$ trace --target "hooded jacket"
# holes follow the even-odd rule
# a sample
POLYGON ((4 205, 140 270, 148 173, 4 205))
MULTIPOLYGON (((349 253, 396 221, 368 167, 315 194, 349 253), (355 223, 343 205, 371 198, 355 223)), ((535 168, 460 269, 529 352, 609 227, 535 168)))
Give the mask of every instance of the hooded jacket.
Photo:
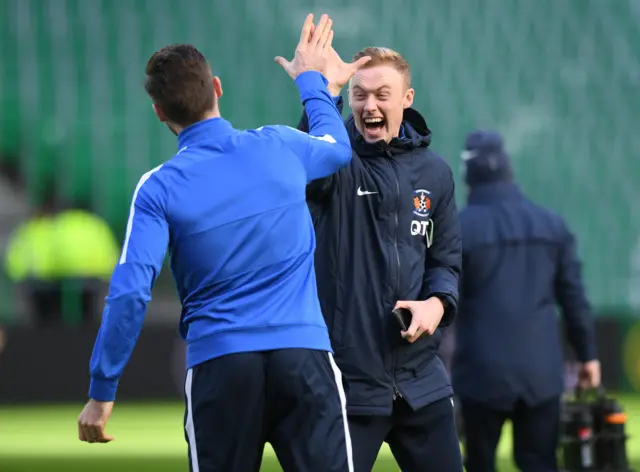
MULTIPOLYGON (((425 300, 435 295, 446 301, 446 309, 440 327, 451 323, 457 310, 458 284, 461 262, 461 243, 451 167, 430 149, 431 133, 423 117, 414 109, 406 109, 400 136, 389 142, 367 143, 357 130, 352 115, 345 122, 353 150, 351 164, 329 177, 312 182, 307 188, 307 198, 313 218, 317 241, 316 256, 316 274, 321 307, 329 329, 336 360, 348 383, 348 410, 350 414, 391 415, 394 400, 401 396, 415 409, 453 395, 448 373, 438 355, 441 334, 439 329, 432 337, 424 335, 412 345, 401 337, 401 327, 391 313, 397 300, 425 300)), ((304 116, 298 128, 307 130, 304 116)))
POLYGON ((461 228, 463 236, 463 275, 461 279, 460 313, 456 320, 456 349, 452 370, 454 387, 459 397, 499 410, 510 411, 518 400, 533 406, 561 395, 564 389, 564 370, 562 336, 558 323, 559 306, 563 315, 568 339, 581 363, 597 358, 592 311, 583 285, 575 238, 561 216, 530 201, 515 183, 509 157, 503 147, 502 137, 495 132, 479 131, 469 135, 463 155, 466 167, 465 180, 470 189, 468 204, 460 213, 461 228))

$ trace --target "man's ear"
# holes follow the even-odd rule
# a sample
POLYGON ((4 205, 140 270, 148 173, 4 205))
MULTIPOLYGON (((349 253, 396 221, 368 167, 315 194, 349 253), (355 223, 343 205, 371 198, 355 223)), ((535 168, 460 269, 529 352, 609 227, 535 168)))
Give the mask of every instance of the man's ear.
POLYGON ((214 76, 212 80, 215 95, 218 98, 222 97, 223 93, 222 84, 221 86, 221 81, 218 76, 214 76))
POLYGON ((404 109, 410 108, 412 106, 414 99, 415 92, 414 89, 410 88, 405 92, 405 96, 403 101, 403 105, 404 109))
POLYGON ((163 123, 167 122, 167 118, 166 117, 160 108, 154 103, 152 105, 154 112, 158 118, 160 122, 164 122, 163 123))

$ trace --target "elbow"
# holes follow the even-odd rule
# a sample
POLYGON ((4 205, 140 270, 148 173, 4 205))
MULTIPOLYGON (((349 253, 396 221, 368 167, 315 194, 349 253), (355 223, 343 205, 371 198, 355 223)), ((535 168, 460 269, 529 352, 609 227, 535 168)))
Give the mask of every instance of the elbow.
POLYGON ((112 305, 119 305, 142 304, 146 305, 150 301, 151 297, 150 292, 141 290, 130 289, 125 291, 120 291, 117 293, 110 293, 106 299, 107 304, 112 305))
POLYGON ((151 298, 149 293, 141 291, 130 290, 114 294, 110 294, 106 299, 105 310, 103 315, 103 319, 108 319, 112 322, 117 324, 124 323, 136 322, 143 317, 147 306, 151 298))

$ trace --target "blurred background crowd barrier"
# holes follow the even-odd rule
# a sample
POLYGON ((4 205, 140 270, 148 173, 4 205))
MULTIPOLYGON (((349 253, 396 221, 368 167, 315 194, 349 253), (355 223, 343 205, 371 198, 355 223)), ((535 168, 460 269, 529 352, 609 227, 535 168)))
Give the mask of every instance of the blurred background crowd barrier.
MULTIPOLYGON (((206 54, 223 83, 222 113, 237 127, 248 128, 268 123, 297 124, 301 108, 294 85, 272 59, 277 55, 291 56, 305 12, 330 13, 335 19, 335 48, 346 58, 368 45, 385 45, 402 52, 412 65, 417 109, 424 114, 433 132, 433 146, 458 172, 464 135, 478 127, 492 127, 504 134, 518 180, 529 197, 562 213, 577 235, 586 283, 598 318, 598 333, 607 387, 614 389, 640 391, 640 209, 636 200, 640 175, 639 90, 640 0, 396 0, 328 0, 320 1, 274 0, 3 0, 0 4, 0 246, 4 259, 0 285, 0 322, 5 331, 4 351, 0 355, 0 401, 76 399, 85 395, 89 357, 106 285, 124 233, 133 188, 142 174, 174 155, 176 139, 156 120, 142 86, 145 62, 158 47, 175 42, 192 42, 206 54), (44 392, 23 376, 31 354, 34 369, 46 370, 64 364, 68 385, 44 392)), ((144 332, 122 384, 123 397, 178 396, 182 349, 176 329, 180 308, 167 267, 156 285, 144 332), (141 378, 163 384, 142 386, 141 378)), ((464 186, 458 185, 458 206, 464 206, 464 186)))

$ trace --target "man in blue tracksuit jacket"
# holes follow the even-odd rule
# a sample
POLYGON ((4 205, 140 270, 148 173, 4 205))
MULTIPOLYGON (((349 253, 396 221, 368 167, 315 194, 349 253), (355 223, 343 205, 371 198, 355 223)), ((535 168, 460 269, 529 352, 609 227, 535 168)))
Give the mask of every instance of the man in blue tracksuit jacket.
MULTIPOLYGON (((356 472, 370 472, 383 441, 387 443, 403 472, 462 472, 462 464, 452 405, 452 390, 448 374, 438 354, 441 333, 438 327, 450 324, 456 313, 461 255, 461 246, 452 172, 448 163, 429 149, 431 134, 422 116, 411 107, 414 92, 410 85, 409 64, 399 53, 386 48, 366 48, 355 56, 355 60, 368 55, 372 60, 354 74, 349 84, 349 103, 353 113, 345 122, 354 149, 351 164, 329 177, 312 182, 307 191, 317 236, 316 267, 320 300, 330 333, 336 360, 347 380, 349 420, 356 472), (397 306, 408 307, 413 313, 412 325, 404 332, 391 311, 397 306)), ((350 77, 350 65, 340 62, 327 73, 330 91, 336 98, 350 77)), ((303 116, 300 128, 308 129, 303 116)))
POLYGON ((494 132, 478 131, 468 136, 463 156, 466 167, 465 180, 469 190, 467 207, 460 214, 463 245, 463 261, 459 313, 456 322, 456 347, 452 372, 455 391, 460 400, 465 436, 466 467, 468 472, 494 472, 495 454, 503 423, 510 418, 514 429, 514 459, 522 472, 556 472, 556 450, 558 441, 560 397, 563 391, 563 353, 556 306, 562 307, 569 340, 582 366, 580 377, 584 386, 597 386, 600 381, 600 368, 596 355, 593 318, 582 282, 574 238, 560 216, 535 204, 525 197, 514 182, 512 169, 500 135, 494 132))
POLYGON ((331 354, 330 340, 318 301, 314 270, 315 241, 312 221, 305 199, 305 186, 311 181, 332 174, 349 163, 351 154, 348 137, 321 72, 327 67, 327 48, 331 47, 331 22, 325 15, 314 28, 312 15, 306 20, 293 62, 278 59, 297 85, 310 121, 309 135, 285 126, 271 126, 249 131, 236 130, 219 115, 217 103, 222 91, 219 79, 212 76, 205 57, 190 45, 169 46, 153 54, 147 66, 145 87, 153 101, 156 114, 178 137, 178 152, 171 160, 143 175, 135 189, 121 257, 114 273, 91 363, 90 401, 79 419, 81 441, 107 442, 103 427, 110 414, 120 376, 136 342, 153 286, 169 246, 172 271, 182 305, 180 331, 187 343, 187 361, 185 430, 192 472, 236 472, 259 471, 265 441, 272 444, 285 471, 346 472, 353 470, 341 376, 331 354))

